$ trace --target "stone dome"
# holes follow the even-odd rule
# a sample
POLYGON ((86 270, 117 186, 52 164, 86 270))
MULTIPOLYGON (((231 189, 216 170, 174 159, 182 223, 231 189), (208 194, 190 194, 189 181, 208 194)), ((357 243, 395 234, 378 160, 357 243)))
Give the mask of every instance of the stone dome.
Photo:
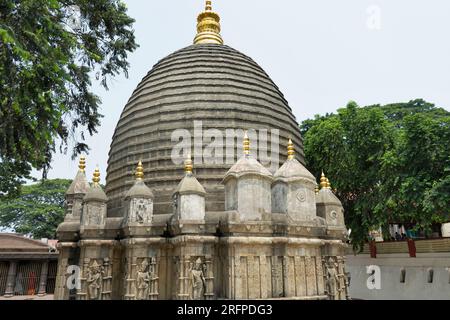
MULTIPOLYGON (((124 109, 114 133, 109 155, 106 184, 106 192, 109 199, 108 208, 108 217, 123 217, 123 198, 134 183, 133 174, 137 162, 142 160, 145 170, 145 182, 152 190, 155 196, 154 206, 155 214, 172 213, 172 202, 171 197, 184 175, 183 165, 174 164, 171 157, 172 149, 179 142, 172 142, 172 133, 178 129, 187 129, 194 137, 194 121, 201 121, 203 130, 217 129, 225 133, 225 129, 246 130, 268 130, 268 146, 270 146, 270 130, 278 129, 280 133, 279 140, 279 160, 281 165, 286 159, 285 151, 290 137, 296 143, 297 159, 304 164, 302 141, 298 124, 283 94, 261 67, 250 58, 228 46, 217 44, 196 44, 180 50, 159 61, 137 87, 124 109)), ((221 182, 224 176, 233 164, 211 164, 195 163, 195 175, 206 191, 206 211, 224 211, 224 188, 221 182)), ((243 141, 235 141, 239 147, 243 141)), ((235 151, 235 162, 239 156, 235 151)))

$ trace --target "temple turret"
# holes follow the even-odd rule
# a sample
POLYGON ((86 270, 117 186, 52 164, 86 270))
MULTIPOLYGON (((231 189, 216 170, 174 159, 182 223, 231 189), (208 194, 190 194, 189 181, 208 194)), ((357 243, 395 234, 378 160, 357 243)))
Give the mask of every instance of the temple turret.
POLYGON ((237 162, 227 173, 223 181, 225 188, 225 211, 238 211, 241 221, 255 221, 262 220, 263 216, 271 213, 271 184, 273 180, 273 175, 250 154, 250 141, 247 133, 245 133, 244 142, 244 155, 237 162))
POLYGON ((205 197, 206 193, 203 187, 196 178, 193 173, 193 163, 190 156, 185 162, 185 176, 179 184, 173 195, 174 205, 174 212, 176 220, 181 221, 194 221, 203 222, 205 218, 205 197))
POLYGON ((87 180, 85 172, 86 164, 86 157, 82 156, 79 161, 79 169, 74 179, 66 193, 66 201, 67 209, 65 221, 80 221, 82 210, 83 199, 85 195, 89 188, 89 184, 87 180))
MULTIPOLYGON (((317 214, 320 218, 321 217, 326 220, 329 232, 346 230, 344 218, 344 210, 341 202, 332 191, 330 182, 323 172, 322 175, 320 184, 321 188, 319 192, 316 196, 317 214)), ((342 236, 341 232, 338 236, 342 236)))
POLYGON ((295 151, 293 142, 289 139, 288 148, 288 159, 278 171, 274 175, 275 180, 272 186, 272 211, 275 213, 286 213, 293 221, 312 221, 316 216, 315 189, 317 185, 315 178, 295 157, 295 151))
POLYGON ((107 208, 106 204, 108 199, 105 193, 100 185, 100 170, 96 168, 93 175, 93 182, 91 186, 86 193, 84 200, 83 212, 81 222, 81 235, 88 229, 102 230, 105 228, 106 222, 107 208))
POLYGON ((144 182, 144 168, 141 160, 138 164, 135 175, 135 182, 132 188, 128 192, 125 197, 125 204, 127 212, 125 222, 129 225, 140 225, 144 224, 151 223, 153 216, 153 204, 154 196, 152 192, 148 186, 144 182))

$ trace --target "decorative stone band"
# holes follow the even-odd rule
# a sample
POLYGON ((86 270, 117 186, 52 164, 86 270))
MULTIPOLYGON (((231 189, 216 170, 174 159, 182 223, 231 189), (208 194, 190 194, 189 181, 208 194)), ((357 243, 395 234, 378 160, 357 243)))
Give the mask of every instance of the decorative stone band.
POLYGON ((162 245, 167 243, 167 239, 165 238, 131 238, 127 239, 124 239, 120 241, 122 245, 126 246, 141 245, 162 245))
POLYGON ((169 239, 170 244, 189 243, 217 243, 219 242, 219 238, 214 236, 202 236, 196 235, 192 236, 188 235, 182 235, 184 236, 180 236, 173 238, 169 239))
POLYGON ((322 246, 328 243, 326 240, 317 239, 301 238, 279 237, 225 237, 220 239, 220 243, 235 244, 252 244, 262 245, 279 244, 315 246, 317 247, 322 246))
POLYGON ((103 245, 116 246, 120 245, 120 242, 116 240, 82 240, 79 242, 79 246, 81 247, 88 246, 99 246, 103 245))
POLYGON ((58 248, 56 249, 69 248, 76 248, 78 247, 78 243, 76 242, 58 242, 56 246, 58 248))

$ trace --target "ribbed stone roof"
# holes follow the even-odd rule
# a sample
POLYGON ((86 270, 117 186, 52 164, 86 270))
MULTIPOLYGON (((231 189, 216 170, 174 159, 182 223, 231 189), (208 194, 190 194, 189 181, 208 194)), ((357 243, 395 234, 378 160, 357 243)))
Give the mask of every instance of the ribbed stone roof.
MULTIPOLYGON (((202 121, 203 130, 217 129, 225 133, 225 129, 268 129, 270 146, 270 129, 280 129, 280 164, 286 160, 285 152, 289 137, 295 142, 299 161, 303 162, 302 140, 300 134, 298 124, 287 102, 278 88, 264 71, 250 58, 228 46, 212 44, 190 46, 180 50, 159 61, 137 87, 124 109, 116 128, 110 150, 107 177, 106 192, 109 199, 108 216, 122 216, 124 212, 122 200, 134 183, 133 172, 139 160, 142 160, 145 170, 145 182, 152 190, 155 196, 155 214, 171 213, 171 196, 184 176, 183 165, 174 164, 171 157, 172 148, 178 143, 170 141, 173 130, 184 129, 190 131, 193 137, 194 121, 202 121)), ((195 162, 194 174, 207 191, 206 202, 207 211, 224 211, 224 193, 221 181, 233 164, 200 164, 195 162)), ((236 145, 241 145, 242 141, 236 141, 236 145)))

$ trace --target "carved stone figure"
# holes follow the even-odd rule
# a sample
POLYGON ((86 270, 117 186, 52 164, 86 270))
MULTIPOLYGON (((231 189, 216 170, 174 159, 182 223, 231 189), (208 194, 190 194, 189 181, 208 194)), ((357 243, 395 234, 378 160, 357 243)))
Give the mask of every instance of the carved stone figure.
POLYGON ((330 257, 326 266, 326 286, 328 295, 330 300, 334 300, 336 299, 339 282, 339 277, 338 273, 337 266, 332 258, 330 257))
POLYGON ((137 275, 137 299, 140 300, 146 300, 148 296, 148 294, 149 284, 151 280, 151 276, 149 271, 147 271, 149 265, 147 259, 144 259, 139 267, 137 275))
POLYGON ((192 288, 192 294, 191 298, 194 300, 199 300, 203 299, 203 297, 205 290, 205 282, 204 265, 203 267, 201 258, 198 258, 195 263, 190 273, 191 282, 192 288))
POLYGON ((103 271, 101 266, 94 259, 94 261, 88 270, 87 282, 88 290, 88 296, 89 300, 99 300, 100 298, 101 291, 103 278, 103 271))

